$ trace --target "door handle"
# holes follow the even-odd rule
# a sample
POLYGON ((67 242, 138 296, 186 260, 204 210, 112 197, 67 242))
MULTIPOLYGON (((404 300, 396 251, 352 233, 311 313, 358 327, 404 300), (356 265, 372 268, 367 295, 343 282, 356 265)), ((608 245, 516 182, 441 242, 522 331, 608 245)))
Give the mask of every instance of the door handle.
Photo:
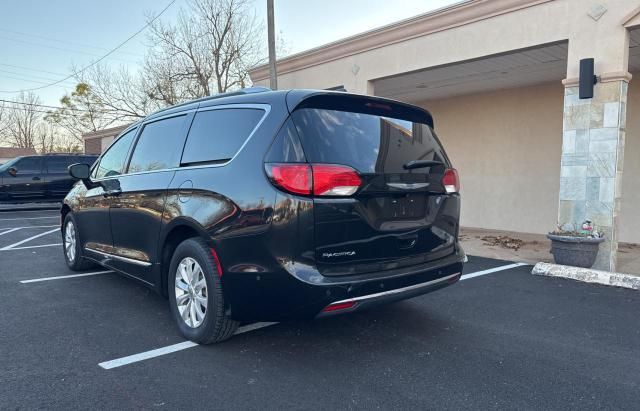
POLYGON ((418 236, 416 235, 409 235, 407 236, 402 236, 398 238, 398 248, 401 249, 408 249, 413 248, 416 244, 418 240, 418 236))
POLYGON ((113 197, 118 196, 123 192, 119 189, 114 189, 104 192, 103 195, 105 197, 113 197))
POLYGON ((31 179, 34 181, 39 181, 41 180, 40 177, 39 177, 36 176, 31 179))

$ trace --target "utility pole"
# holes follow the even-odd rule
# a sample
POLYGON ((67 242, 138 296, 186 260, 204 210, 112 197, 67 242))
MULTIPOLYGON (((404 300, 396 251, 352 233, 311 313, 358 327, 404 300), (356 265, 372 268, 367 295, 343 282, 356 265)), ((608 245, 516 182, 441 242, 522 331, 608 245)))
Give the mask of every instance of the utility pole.
POLYGON ((270 83, 270 88, 276 91, 277 87, 277 77, 276 58, 275 39, 274 16, 274 0, 267 0, 267 14, 268 36, 268 47, 269 61, 270 83))

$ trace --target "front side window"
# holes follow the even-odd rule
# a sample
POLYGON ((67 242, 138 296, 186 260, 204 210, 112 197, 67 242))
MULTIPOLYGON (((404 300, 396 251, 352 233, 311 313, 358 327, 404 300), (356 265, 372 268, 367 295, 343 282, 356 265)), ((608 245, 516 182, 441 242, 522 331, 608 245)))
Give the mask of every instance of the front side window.
POLYGON ((94 174, 94 178, 110 177, 122 174, 127 156, 135 134, 135 129, 123 135, 111 145, 105 154, 101 158, 94 174))
POLYGON ((179 163, 184 141, 184 123, 186 119, 186 115, 178 116, 156 121, 145 125, 135 147, 127 172, 131 173, 158 170, 177 167, 179 163))
POLYGON ((237 108, 203 111, 197 113, 191 126, 182 158, 182 164, 193 164, 211 162, 222 162, 230 160, 239 150, 251 134, 265 113, 262 109, 237 108))

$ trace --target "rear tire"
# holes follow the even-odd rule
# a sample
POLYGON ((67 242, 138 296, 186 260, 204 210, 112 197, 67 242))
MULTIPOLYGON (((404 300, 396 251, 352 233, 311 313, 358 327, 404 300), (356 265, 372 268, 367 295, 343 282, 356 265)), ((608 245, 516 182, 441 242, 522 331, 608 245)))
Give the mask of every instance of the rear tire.
POLYGON ((62 234, 63 242, 63 252, 67 266, 74 271, 83 271, 95 266, 95 264, 83 257, 77 222, 70 211, 65 217, 63 224, 62 234))
POLYGON ((168 291, 171 311, 180 331, 185 338, 200 344, 209 344, 223 341, 231 337, 237 329, 239 323, 229 318, 225 313, 225 303, 220 276, 212 254, 209 248, 201 238, 189 238, 178 245, 171 259, 168 277, 168 291))

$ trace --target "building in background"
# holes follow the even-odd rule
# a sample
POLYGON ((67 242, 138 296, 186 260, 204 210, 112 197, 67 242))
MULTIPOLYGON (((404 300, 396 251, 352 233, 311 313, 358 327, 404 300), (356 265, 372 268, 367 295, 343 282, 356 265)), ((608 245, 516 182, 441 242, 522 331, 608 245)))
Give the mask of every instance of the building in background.
POLYGON ((0 164, 3 164, 16 157, 28 155, 33 155, 37 154, 34 148, 22 148, 4 147, 0 147, 0 164))
POLYGON ((84 150, 85 154, 101 154, 121 132, 127 128, 130 125, 128 124, 122 126, 114 127, 97 131, 83 134, 82 137, 84 141, 84 150))
MULTIPOLYGON (((633 72, 640 71, 640 0, 470 0, 287 57, 277 61, 278 88, 327 88, 343 87, 352 92, 382 96, 418 104, 433 112, 437 131, 462 178, 462 226, 543 234, 554 229, 557 224, 579 224, 588 217, 605 232, 607 240, 601 247, 596 268, 615 270, 618 241, 640 243, 640 85, 631 81, 633 72), (586 58, 594 58, 597 81, 592 99, 578 99, 579 61, 586 58)), ((268 65, 252 69, 250 76, 255 85, 269 86, 268 65)))

